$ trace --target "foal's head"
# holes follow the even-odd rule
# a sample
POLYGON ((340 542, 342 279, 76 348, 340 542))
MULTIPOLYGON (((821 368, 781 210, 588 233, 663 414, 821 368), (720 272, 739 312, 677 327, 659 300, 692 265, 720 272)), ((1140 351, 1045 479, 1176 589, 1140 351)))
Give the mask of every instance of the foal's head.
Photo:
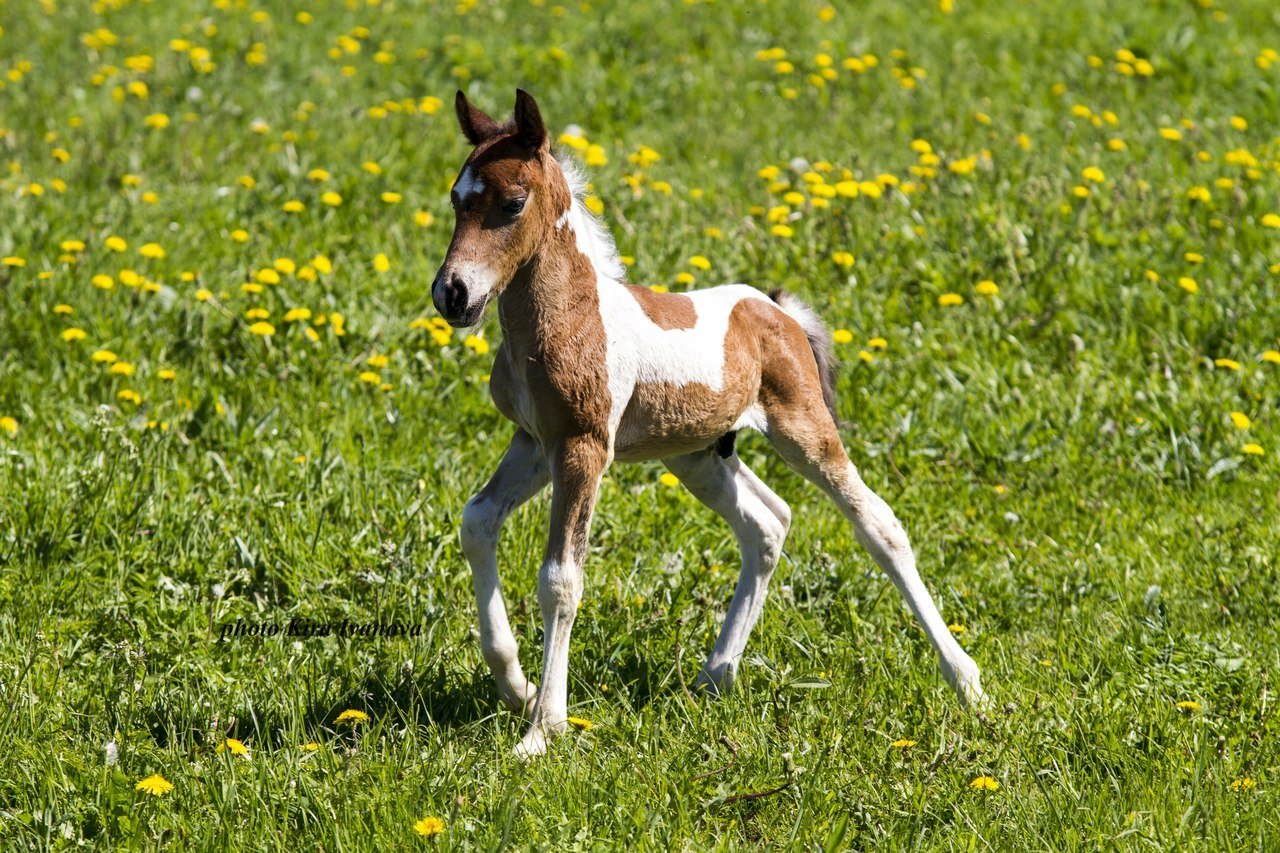
POLYGON ((528 93, 517 89, 514 117, 501 125, 471 104, 460 90, 456 98, 456 111, 463 133, 474 147, 452 188, 451 200, 456 216, 455 231, 445 259, 434 280, 432 291, 434 305, 447 322, 456 327, 474 326, 480 319, 485 307, 537 253, 545 236, 569 210, 573 200, 565 178, 551 153, 547 131, 536 102, 528 93))

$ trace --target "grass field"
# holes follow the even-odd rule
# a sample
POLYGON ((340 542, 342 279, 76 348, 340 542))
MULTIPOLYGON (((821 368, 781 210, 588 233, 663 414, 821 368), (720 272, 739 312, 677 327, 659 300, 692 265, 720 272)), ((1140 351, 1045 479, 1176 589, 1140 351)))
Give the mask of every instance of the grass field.
MULTIPOLYGON (((5 849, 79 846, 352 850, 417 846, 567 849, 1277 849, 1276 673, 1280 672, 1280 299, 1280 13, 1272 2, 1026 3, 643 2, 173 2, 0 0, 0 819, 5 849), (966 714, 941 679, 925 637, 835 510, 751 435, 738 448, 796 512, 785 555, 734 693, 717 703, 685 695, 732 593, 738 555, 728 528, 652 465, 613 468, 604 481, 571 660, 570 712, 591 722, 530 765, 511 756, 522 725, 502 710, 476 642, 470 580, 457 543, 460 509, 496 464, 511 432, 486 395, 497 320, 468 335, 433 324, 429 285, 450 238, 449 187, 468 149, 451 114, 456 88, 494 115, 509 111, 516 85, 534 92, 554 133, 592 167, 595 198, 638 282, 678 290, 736 280, 791 289, 813 303, 836 331, 840 408, 851 455, 904 521, 943 613, 980 666, 995 708, 982 719, 966 714), (415 637, 221 637, 236 625, 287 628, 291 620, 409 625, 415 637)), ((541 627, 533 585, 545 535, 545 496, 514 515, 499 557, 525 670, 539 671, 541 627)))

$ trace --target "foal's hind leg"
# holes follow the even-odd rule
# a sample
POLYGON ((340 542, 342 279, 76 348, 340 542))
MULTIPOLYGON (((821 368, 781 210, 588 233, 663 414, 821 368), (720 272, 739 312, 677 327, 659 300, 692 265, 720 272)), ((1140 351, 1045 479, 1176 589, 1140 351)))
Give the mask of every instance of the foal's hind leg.
POLYGON ((519 665, 516 640, 511 630, 501 592, 496 560, 496 551, 500 529, 511 512, 535 495, 549 482, 548 468, 542 453, 530 435, 522 430, 517 430, 497 470, 483 489, 469 501, 463 511, 461 532, 462 548, 471 569, 479 613, 479 624, 482 653, 495 677, 501 699, 512 712, 522 714, 532 709, 537 693, 536 687, 527 680, 519 665))
POLYGON ((917 571, 915 558, 905 532, 890 507, 865 484, 843 448, 831 416, 820 402, 788 407, 776 405, 768 412, 769 436, 789 465, 824 490, 854 525, 857 537, 903 596, 938 653, 943 676, 968 707, 980 706, 985 700, 980 683, 979 668, 952 636, 917 571))
POLYGON ((713 650, 698 678, 698 684, 713 693, 726 692, 732 685, 749 636, 762 610, 770 578, 777 563, 790 521, 790 512, 785 503, 762 482, 734 455, 724 460, 712 448, 704 451, 663 460, 667 466, 696 497, 728 522, 735 534, 741 550, 742 566, 735 592, 713 650))

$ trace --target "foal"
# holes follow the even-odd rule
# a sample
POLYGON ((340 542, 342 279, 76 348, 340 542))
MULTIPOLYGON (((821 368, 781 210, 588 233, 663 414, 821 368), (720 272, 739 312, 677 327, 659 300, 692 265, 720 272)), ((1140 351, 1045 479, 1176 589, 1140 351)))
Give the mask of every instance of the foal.
POLYGON ((811 310, 784 292, 771 298, 748 286, 729 285, 686 294, 660 294, 627 283, 612 238, 580 201, 586 184, 574 168, 554 158, 540 111, 531 95, 517 90, 514 118, 500 125, 458 93, 455 107, 463 133, 474 147, 451 190, 457 223, 447 255, 433 283, 433 304, 453 327, 474 326, 495 298, 503 336, 491 375, 490 392, 499 411, 517 426, 509 448, 489 483, 464 507, 461 538, 477 597, 482 650, 503 701, 513 712, 531 714, 531 725, 515 750, 522 758, 544 752, 549 738, 567 728, 568 640, 582 592, 589 528, 601 475, 611 462, 660 459, 698 499, 726 520, 742 551, 742 571, 718 639, 697 681, 716 694, 730 688, 750 632, 758 618, 791 519, 788 506, 746 467, 732 450, 735 431, 749 426, 764 433, 790 466, 824 490, 853 524, 858 539, 903 595, 939 655, 943 675, 967 705, 982 701, 978 667, 952 637, 917 572, 909 541, 891 509, 864 484, 842 446, 834 417, 827 330, 811 310), (551 483, 550 535, 538 579, 538 598, 546 631, 541 691, 523 675, 500 589, 495 555, 499 532, 507 516, 551 483))

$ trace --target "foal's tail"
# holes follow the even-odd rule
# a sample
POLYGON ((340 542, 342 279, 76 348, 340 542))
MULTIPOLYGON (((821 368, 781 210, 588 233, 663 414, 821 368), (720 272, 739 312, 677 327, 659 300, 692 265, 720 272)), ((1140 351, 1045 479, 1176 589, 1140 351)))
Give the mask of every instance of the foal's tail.
POLYGON ((834 421, 839 424, 839 419, 836 413, 834 389, 834 358, 831 351, 831 332, 814 310, 798 298, 786 291, 779 289, 768 294, 782 311, 797 321, 806 334, 817 365, 823 400, 834 421))

